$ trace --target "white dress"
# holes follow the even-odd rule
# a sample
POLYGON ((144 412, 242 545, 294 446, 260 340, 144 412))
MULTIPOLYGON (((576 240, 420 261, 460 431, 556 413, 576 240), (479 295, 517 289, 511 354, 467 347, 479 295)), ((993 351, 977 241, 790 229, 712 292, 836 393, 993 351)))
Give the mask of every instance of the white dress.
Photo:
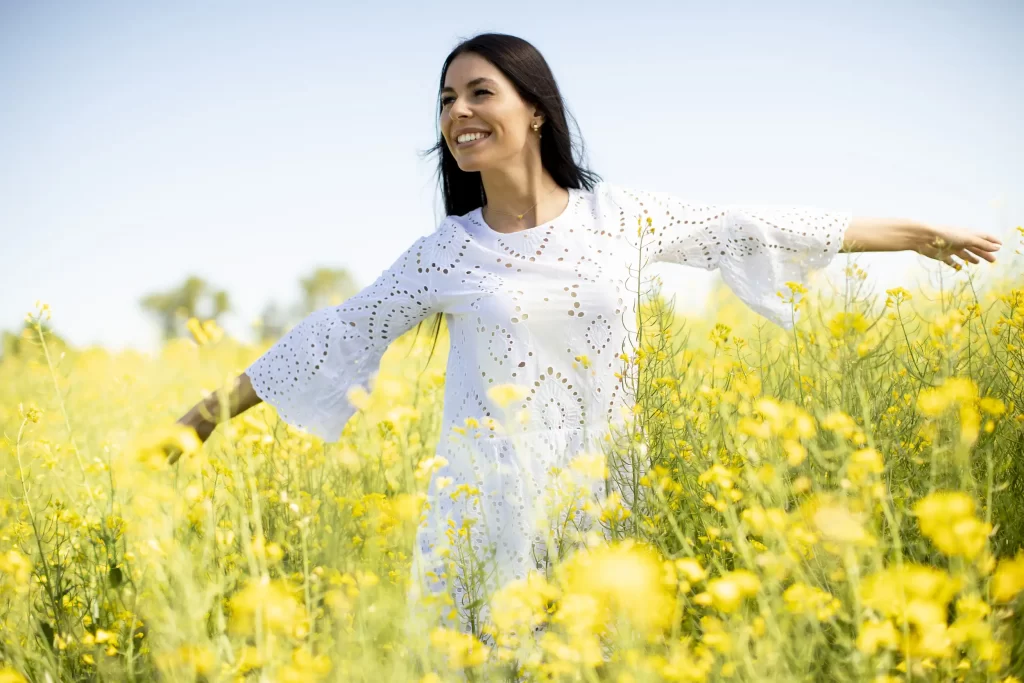
MULTIPOLYGON (((605 434, 631 404, 615 374, 635 323, 636 280, 639 263, 666 262, 718 270, 726 283, 751 309, 786 328, 791 327, 791 308, 776 295, 788 281, 805 282, 810 271, 827 265, 842 246, 850 213, 783 207, 752 208, 707 206, 672 196, 599 183, 593 191, 570 189, 567 209, 551 222, 511 234, 495 232, 482 220, 480 209, 446 218, 435 232, 418 239, 370 285, 340 305, 313 312, 245 370, 256 393, 288 423, 333 442, 356 409, 345 398, 352 385, 368 386, 389 343, 434 313, 444 313, 450 334, 442 432, 436 452, 449 463, 434 473, 427 495, 430 508, 417 534, 416 563, 429 591, 448 590, 461 610, 471 600, 462 581, 445 581, 437 550, 446 545, 450 518, 458 528, 466 514, 482 521, 472 530, 473 546, 486 561, 490 589, 546 564, 545 530, 553 523, 538 515, 534 506, 549 480, 548 468, 565 466, 577 454, 598 449, 605 434), (504 383, 524 386, 525 397, 504 410, 488 397, 488 389, 504 383), (479 487, 479 497, 453 501, 450 494, 460 483, 479 487), (638 237, 638 218, 653 218, 654 233, 638 237), (467 417, 482 423, 462 436, 450 428, 465 428, 467 417), (487 429, 488 416, 501 423, 502 430, 487 429), (510 416, 523 410, 529 419, 523 424, 510 416)), ((573 522, 588 524, 578 513, 573 522)))

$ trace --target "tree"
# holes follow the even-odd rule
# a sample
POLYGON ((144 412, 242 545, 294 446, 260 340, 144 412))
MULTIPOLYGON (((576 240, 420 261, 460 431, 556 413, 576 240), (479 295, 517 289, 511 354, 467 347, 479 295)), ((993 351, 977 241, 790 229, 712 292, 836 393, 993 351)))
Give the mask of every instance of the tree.
POLYGON ((275 301, 266 304, 261 311, 258 323, 254 327, 258 341, 263 342, 275 340, 281 337, 288 329, 292 321, 293 315, 275 301))
POLYGON ((231 309, 230 297, 226 291, 213 289, 207 281, 197 276, 189 276, 181 285, 168 291, 151 293, 143 297, 140 302, 144 310, 153 314, 159 322, 164 341, 187 334, 186 322, 193 317, 203 320, 217 320, 231 309))
MULTIPOLYGON (((32 354, 42 357, 42 348, 38 332, 34 323, 26 321, 18 332, 3 331, 0 335, 0 359, 15 357, 25 357, 32 354)), ((40 326, 51 356, 56 357, 68 349, 68 344, 64 338, 54 331, 53 327, 45 321, 40 321, 40 326)))
POLYGON ((262 342, 278 339, 286 333, 288 329, 313 312, 322 308, 339 305, 359 290, 350 272, 346 269, 340 268, 318 267, 299 281, 301 294, 300 299, 288 307, 274 301, 268 302, 262 309, 258 323, 253 326, 258 339, 262 342))
POLYGON ((299 313, 303 316, 321 308, 329 306, 336 306, 356 293, 358 289, 351 275, 347 269, 321 267, 316 269, 307 277, 299 279, 303 297, 299 313))

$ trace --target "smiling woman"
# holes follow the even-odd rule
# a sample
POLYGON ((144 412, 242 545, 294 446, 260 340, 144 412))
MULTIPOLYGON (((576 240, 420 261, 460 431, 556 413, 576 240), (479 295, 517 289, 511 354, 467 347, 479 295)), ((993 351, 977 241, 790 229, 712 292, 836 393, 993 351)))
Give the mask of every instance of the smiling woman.
POLYGON ((438 140, 428 152, 437 154, 441 188, 448 216, 457 216, 482 207, 489 226, 502 233, 534 227, 561 213, 567 203, 567 188, 592 189, 600 177, 584 166, 582 145, 569 131, 570 118, 551 69, 539 51, 522 39, 500 34, 483 34, 463 42, 448 55, 442 68, 439 90, 438 140))
MULTIPOLYGON (((668 194, 618 187, 601 181, 582 165, 582 146, 574 144, 561 95, 547 63, 533 45, 513 36, 486 33, 460 44, 448 57, 441 72, 437 145, 439 182, 448 215, 434 233, 420 238, 370 285, 340 305, 318 310, 301 322, 247 369, 234 398, 227 401, 232 415, 262 400, 271 403, 284 421, 334 441, 356 409, 346 400, 349 388, 370 382, 389 343, 431 316, 446 319, 450 335, 442 437, 437 449, 446 464, 435 471, 428 487, 429 513, 418 530, 412 598, 422 589, 450 593, 463 627, 486 639, 487 595, 505 582, 550 569, 551 552, 564 553, 580 538, 553 538, 554 530, 593 530, 596 521, 577 509, 571 521, 550 518, 541 506, 553 470, 600 446, 613 424, 631 410, 634 399, 620 381, 620 354, 628 350, 636 318, 636 263, 660 262, 717 271, 748 308, 787 329, 796 325, 796 313, 777 294, 827 264, 840 252, 911 249, 956 266, 954 254, 968 262, 993 261, 1000 242, 993 237, 902 220, 853 218, 848 212, 801 207, 712 206, 668 194), (449 531, 473 520, 481 523, 470 544, 487 580, 448 575, 449 531), (476 486, 480 495, 452 496, 446 488, 451 481, 461 492, 476 486), (488 422, 501 426, 468 434, 466 427, 488 422)), ((198 409, 184 420, 206 438, 209 419, 198 409)), ((590 491, 598 501, 608 498, 614 485, 602 481, 590 491)))

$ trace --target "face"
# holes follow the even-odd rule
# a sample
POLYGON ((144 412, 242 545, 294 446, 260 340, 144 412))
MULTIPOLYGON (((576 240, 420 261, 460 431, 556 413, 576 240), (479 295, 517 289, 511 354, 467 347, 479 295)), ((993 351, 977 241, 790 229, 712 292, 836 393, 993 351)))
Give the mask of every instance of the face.
POLYGON ((539 137, 532 127, 534 123, 542 125, 543 117, 537 109, 522 100, 512 83, 490 62, 475 53, 463 53, 454 59, 446 72, 444 86, 440 96, 443 109, 440 118, 440 128, 450 150, 462 171, 482 171, 522 157, 531 151, 539 155, 539 137), (460 142, 459 138, 467 135, 471 137, 460 142))

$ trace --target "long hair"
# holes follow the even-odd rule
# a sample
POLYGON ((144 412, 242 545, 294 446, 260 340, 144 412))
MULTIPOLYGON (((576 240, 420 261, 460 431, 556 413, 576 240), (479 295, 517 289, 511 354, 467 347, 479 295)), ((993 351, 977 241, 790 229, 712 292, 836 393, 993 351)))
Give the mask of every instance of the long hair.
MULTIPOLYGON (((455 58, 464 53, 474 53, 489 61, 507 77, 524 101, 538 108, 544 117, 544 134, 540 139, 541 164, 560 187, 592 190, 601 177, 584 166, 585 149, 577 122, 568 112, 551 69, 542 55, 532 44, 518 37, 497 33, 484 33, 460 42, 449 54, 442 67, 438 88, 438 124, 444 108, 440 101, 448 69, 455 58), (570 119, 578 134, 572 135, 569 126, 570 119)), ((462 172, 453 156, 438 125, 436 144, 424 152, 424 156, 437 155, 437 177, 447 216, 460 216, 484 205, 486 198, 480 172, 462 172)), ((428 364, 438 341, 444 314, 437 314, 432 324, 433 342, 428 364)))

